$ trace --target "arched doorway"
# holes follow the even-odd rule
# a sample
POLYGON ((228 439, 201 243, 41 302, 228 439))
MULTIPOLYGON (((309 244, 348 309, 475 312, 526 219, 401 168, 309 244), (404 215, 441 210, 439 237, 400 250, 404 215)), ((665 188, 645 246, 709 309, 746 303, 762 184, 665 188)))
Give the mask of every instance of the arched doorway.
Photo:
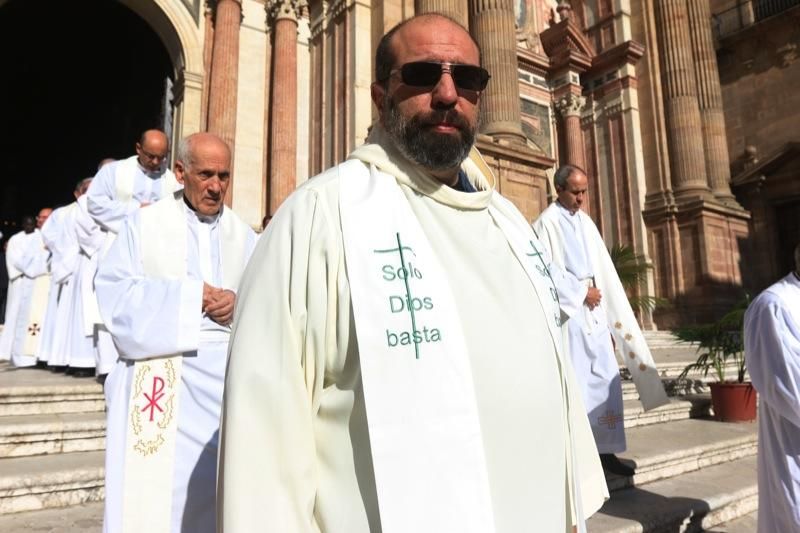
MULTIPOLYGON (((150 127, 169 127, 172 116, 170 88, 174 81, 176 69, 161 39, 146 21, 122 3, 105 0, 83 0, 77 3, 42 0, 11 0, 0 5, 0 132, 0 224, 17 223, 22 215, 33 213, 41 207, 64 205, 72 200, 71 190, 77 180, 93 175, 100 160, 106 157, 122 158, 131 155, 138 134, 150 127)), ((6 237, 15 229, 0 225, 6 237)))

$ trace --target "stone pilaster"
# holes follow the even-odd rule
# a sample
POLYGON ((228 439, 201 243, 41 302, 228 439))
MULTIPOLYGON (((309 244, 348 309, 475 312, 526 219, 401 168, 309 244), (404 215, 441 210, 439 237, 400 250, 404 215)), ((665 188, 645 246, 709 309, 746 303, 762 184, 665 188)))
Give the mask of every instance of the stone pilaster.
POLYGON ((469 27, 468 14, 468 0, 414 0, 416 14, 422 14, 432 12, 443 14, 455 20, 467 29, 469 27))
POLYGON ((471 0, 470 5, 470 26, 471 32, 481 47, 483 55, 483 65, 490 73, 492 78, 481 97, 481 132, 491 136, 496 139, 503 139, 522 144, 526 141, 521 129, 521 118, 518 83, 515 19, 513 0, 471 0))
POLYGON ((201 127, 205 130, 208 124, 208 114, 210 87, 214 32, 213 9, 210 3, 206 3, 204 14, 204 24, 203 55, 203 67, 205 71, 205 80, 202 91, 202 104, 201 127))
POLYGON ((710 196, 706 177, 701 122, 690 37, 687 21, 688 15, 686 0, 661 0, 656 3, 656 20, 661 56, 663 94, 666 119, 672 185, 676 200, 689 197, 710 196))
POLYGON ((690 31, 699 106, 702 123, 702 135, 704 144, 705 160, 708 184, 715 196, 726 202, 735 202, 730 186, 730 166, 726 135, 723 107, 719 75, 711 28, 711 15, 708 0, 688 0, 689 27, 690 31))
MULTIPOLYGON (((235 144, 238 80, 239 45, 239 32, 242 15, 240 0, 216 0, 209 94, 207 125, 207 130, 219 136, 229 145, 233 156, 235 144)), ((234 190, 231 185, 228 190, 234 190)))
POLYGON ((569 93, 558 100, 555 104, 556 109, 561 115, 563 119, 566 154, 566 163, 577 166, 586 171, 586 166, 583 137, 581 126, 581 115, 586 103, 585 97, 569 93))
POLYGON ((273 58, 270 71, 272 80, 270 100, 272 104, 269 139, 270 169, 267 191, 268 197, 268 214, 272 216, 287 196, 294 190, 296 182, 297 98, 297 40, 298 20, 301 6, 299 0, 275 0, 268 2, 267 7, 273 31, 273 58))

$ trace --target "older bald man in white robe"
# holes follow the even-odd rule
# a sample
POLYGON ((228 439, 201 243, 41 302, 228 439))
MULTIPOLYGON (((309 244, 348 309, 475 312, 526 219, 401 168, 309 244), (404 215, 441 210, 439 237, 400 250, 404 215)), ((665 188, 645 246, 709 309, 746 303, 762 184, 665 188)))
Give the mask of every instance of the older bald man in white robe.
POLYGON ((231 152, 223 141, 210 134, 194 134, 182 143, 174 169, 185 188, 137 212, 124 223, 116 240, 100 264, 95 282, 100 312, 121 354, 105 384, 108 402, 105 531, 212 533, 215 529, 215 489, 218 428, 228 342, 238 281, 255 244, 255 233, 230 209, 222 205, 230 179, 231 152))

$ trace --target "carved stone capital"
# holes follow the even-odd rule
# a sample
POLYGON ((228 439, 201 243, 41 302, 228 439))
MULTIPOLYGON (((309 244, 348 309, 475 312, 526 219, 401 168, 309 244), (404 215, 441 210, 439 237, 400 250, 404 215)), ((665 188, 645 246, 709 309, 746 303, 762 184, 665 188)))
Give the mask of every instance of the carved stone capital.
POLYGON ((555 108, 563 117, 574 116, 580 117, 586 103, 586 98, 582 96, 578 96, 573 94, 569 94, 562 97, 555 102, 555 108))
POLYGON ((274 25, 278 20, 287 19, 296 22, 302 15, 306 4, 306 0, 269 0, 266 5, 266 8, 270 25, 274 25))

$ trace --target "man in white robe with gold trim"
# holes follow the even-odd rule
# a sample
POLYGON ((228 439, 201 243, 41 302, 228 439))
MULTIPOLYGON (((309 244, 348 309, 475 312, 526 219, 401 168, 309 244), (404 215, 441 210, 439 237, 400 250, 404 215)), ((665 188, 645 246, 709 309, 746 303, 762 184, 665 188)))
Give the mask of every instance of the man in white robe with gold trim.
POLYGON ((758 448, 758 533, 771 533, 800 531, 800 244, 794 250, 795 269, 756 297, 747 309, 744 319, 744 335, 746 363, 753 385, 759 393, 758 412, 759 441, 758 448))
POLYGON ((11 350, 11 363, 18 367, 34 366, 41 342, 48 300, 50 285, 50 253, 45 246, 41 233, 41 229, 53 211, 49 208, 42 208, 36 218, 35 229, 29 233, 24 221, 25 234, 22 253, 14 266, 22 273, 20 288, 20 301, 18 315, 16 320, 14 338, 11 350))
MULTIPOLYGON (((135 145, 136 154, 128 158, 101 165, 87 193, 87 204, 88 212, 99 226, 107 233, 104 248, 100 253, 100 261, 120 230, 125 219, 139 209, 170 195, 180 187, 173 173, 166 167, 169 154, 169 140, 164 132, 159 130, 146 130, 135 145)), ((117 360, 117 352, 112 342, 106 326, 95 316, 96 322, 94 341, 104 368, 112 364, 117 360)))
POLYGON ((572 369, 560 349, 560 312, 540 244, 520 213, 495 191, 495 178, 476 150, 470 154, 476 132, 479 99, 488 79, 476 44, 464 28, 448 18, 433 14, 414 17, 388 33, 378 47, 372 97, 381 115, 366 144, 350 154, 350 160, 310 180, 286 200, 263 234, 241 284, 231 345, 223 411, 218 497, 220 530, 227 533, 253 531, 348 533, 405 532, 516 533, 522 531, 570 532, 584 529, 584 519, 599 508, 608 493, 572 369))
POLYGON ((538 237, 546 244, 555 264, 564 272, 563 282, 558 284, 559 298, 580 310, 566 320, 566 344, 581 387, 589 419, 604 468, 618 475, 632 476, 635 470, 619 461, 615 454, 626 450, 621 379, 615 348, 619 350, 631 374, 646 411, 669 402, 651 355, 601 237, 593 221, 581 209, 587 194, 588 180, 583 170, 571 165, 564 165, 556 172, 554 180, 558 198, 544 211, 533 225, 538 237))
POLYGON ((218 429, 228 341, 237 284, 255 243, 255 233, 230 209, 222 206, 230 178, 231 153, 226 144, 216 136, 204 133, 191 136, 182 142, 175 166, 176 176, 185 188, 137 212, 124 223, 116 240, 100 264, 95 282, 100 312, 120 352, 119 360, 106 381, 108 408, 106 470, 106 503, 104 525, 105 532, 213 532, 215 528, 215 487, 218 429))

